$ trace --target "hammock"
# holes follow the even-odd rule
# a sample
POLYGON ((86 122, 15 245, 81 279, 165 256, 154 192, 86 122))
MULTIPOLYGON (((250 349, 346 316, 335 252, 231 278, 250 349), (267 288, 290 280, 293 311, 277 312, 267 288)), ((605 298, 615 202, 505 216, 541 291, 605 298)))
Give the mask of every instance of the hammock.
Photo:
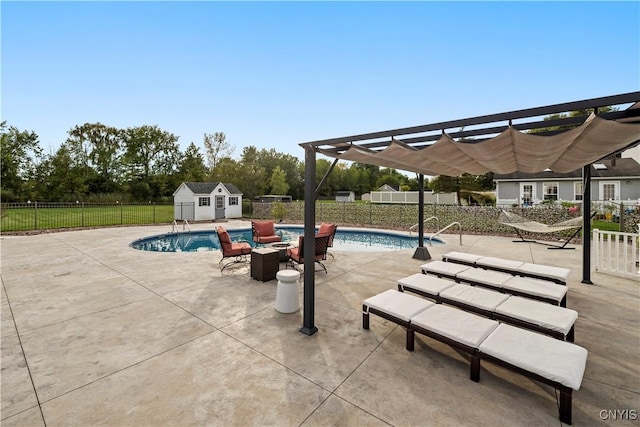
POLYGON ((548 249, 576 249, 574 248, 565 246, 581 231, 583 218, 579 217, 574 218, 549 225, 527 219, 516 214, 502 210, 499 219, 499 223, 514 228, 521 240, 514 240, 514 242, 524 242, 544 244, 551 247, 548 249), (551 233, 574 229, 576 231, 560 246, 533 240, 526 240, 519 231, 521 230, 532 233, 551 233))

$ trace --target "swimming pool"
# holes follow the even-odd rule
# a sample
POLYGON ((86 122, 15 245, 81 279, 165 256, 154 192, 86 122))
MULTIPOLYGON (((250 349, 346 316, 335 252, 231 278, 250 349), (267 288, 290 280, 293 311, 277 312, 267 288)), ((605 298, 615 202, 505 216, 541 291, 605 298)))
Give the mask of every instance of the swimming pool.
MULTIPOLYGON (((340 251, 389 251, 401 249, 413 249, 418 247, 418 238, 397 233, 370 230, 342 229, 338 228, 334 240, 333 250, 340 251)), ((219 241, 215 231, 210 230, 188 232, 170 233, 142 238, 134 241, 130 245, 133 249, 158 252, 185 252, 214 251, 220 249, 219 241)), ((283 241, 297 242, 299 234, 303 234, 303 227, 284 226, 276 228, 283 233, 283 241)), ((251 229, 228 230, 232 240, 244 240, 255 246, 252 240, 251 229)), ((434 239, 435 244, 442 243, 441 240, 434 239)))

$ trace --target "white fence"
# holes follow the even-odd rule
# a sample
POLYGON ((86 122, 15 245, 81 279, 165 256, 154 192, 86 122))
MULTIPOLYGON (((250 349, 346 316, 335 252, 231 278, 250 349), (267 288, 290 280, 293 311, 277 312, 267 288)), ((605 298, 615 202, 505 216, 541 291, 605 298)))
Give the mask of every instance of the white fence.
POLYGON ((638 234, 609 231, 605 231, 593 229, 593 239, 595 254, 595 270, 601 272, 614 274, 632 278, 640 278, 640 268, 639 264, 640 258, 640 231, 638 234))
MULTIPOLYGON (((370 203, 389 203, 412 204, 417 204, 419 199, 419 191, 372 191, 370 194, 370 203)), ((424 192, 424 204, 445 204, 452 205, 457 204, 457 193, 442 193, 424 192)))

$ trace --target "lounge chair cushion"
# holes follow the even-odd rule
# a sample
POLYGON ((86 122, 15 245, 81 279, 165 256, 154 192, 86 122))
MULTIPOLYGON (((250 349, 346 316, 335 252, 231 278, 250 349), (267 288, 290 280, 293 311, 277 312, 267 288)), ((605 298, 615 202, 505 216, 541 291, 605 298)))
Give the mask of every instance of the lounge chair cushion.
POLYGON ((578 316, 577 311, 540 302, 516 296, 512 296, 495 308, 495 312, 507 316, 546 328, 567 335, 575 323, 578 316))
POLYGON ((420 273, 417 273, 398 280, 398 284, 401 289, 409 288, 418 290, 430 295, 437 297, 442 291, 457 284, 452 281, 431 276, 420 273))
POLYGON ((482 257, 476 261, 476 265, 489 268, 504 270, 514 271, 524 263, 519 261, 505 259, 493 257, 482 257))
POLYGON ((442 255, 442 260, 446 262, 452 261, 455 262, 457 261, 463 263, 472 265, 475 264, 478 259, 482 258, 482 256, 468 253, 452 251, 442 255))
POLYGON ((559 340, 537 333, 511 326, 503 323, 499 325, 479 347, 481 352, 497 358, 511 364, 576 390, 580 388, 586 364, 587 350, 574 344, 559 340))
POLYGON ((447 262, 439 261, 431 261, 431 262, 424 264, 420 266, 423 272, 428 273, 439 275, 442 275, 450 277, 454 277, 458 274, 472 267, 459 264, 447 262))
POLYGON ((506 281, 510 280, 513 276, 509 274, 491 270, 485 270, 478 268, 470 268, 457 274, 456 278, 467 282, 483 284, 497 288, 501 288, 506 281))
POLYGON ((499 324, 497 321, 492 320, 454 308, 439 304, 430 308, 411 318, 411 324, 433 332, 476 349, 490 334, 499 324))
POLYGON ((434 303, 418 297, 400 292, 391 289, 366 299, 362 305, 366 307, 364 312, 368 312, 368 308, 372 308, 398 318, 407 322, 417 314, 435 305, 434 303))
POLYGON ((502 293, 486 289, 478 288, 466 285, 459 284, 444 290, 440 294, 441 298, 459 302, 486 310, 493 311, 504 302, 510 298, 510 296, 502 293))
POLYGON ((534 275, 551 279, 566 283, 570 273, 570 270, 565 268, 529 263, 525 263, 517 268, 517 272, 520 273, 534 275))
POLYGON ((560 302, 565 296, 568 290, 566 286, 561 285, 542 280, 516 276, 508 280, 502 285, 504 289, 515 291, 549 299, 560 302))

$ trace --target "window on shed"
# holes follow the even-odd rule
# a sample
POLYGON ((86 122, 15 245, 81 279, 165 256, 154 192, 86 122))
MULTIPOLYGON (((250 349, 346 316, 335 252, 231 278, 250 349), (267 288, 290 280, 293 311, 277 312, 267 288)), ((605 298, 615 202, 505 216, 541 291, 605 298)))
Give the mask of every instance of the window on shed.
POLYGON ((199 206, 211 206, 210 201, 210 197, 199 197, 199 206))
POLYGON ((238 197, 236 196, 230 196, 229 199, 229 206, 238 205, 238 197))
POLYGON ((558 198, 558 183, 556 182, 547 182, 543 183, 543 199, 546 200, 557 200, 558 198))

